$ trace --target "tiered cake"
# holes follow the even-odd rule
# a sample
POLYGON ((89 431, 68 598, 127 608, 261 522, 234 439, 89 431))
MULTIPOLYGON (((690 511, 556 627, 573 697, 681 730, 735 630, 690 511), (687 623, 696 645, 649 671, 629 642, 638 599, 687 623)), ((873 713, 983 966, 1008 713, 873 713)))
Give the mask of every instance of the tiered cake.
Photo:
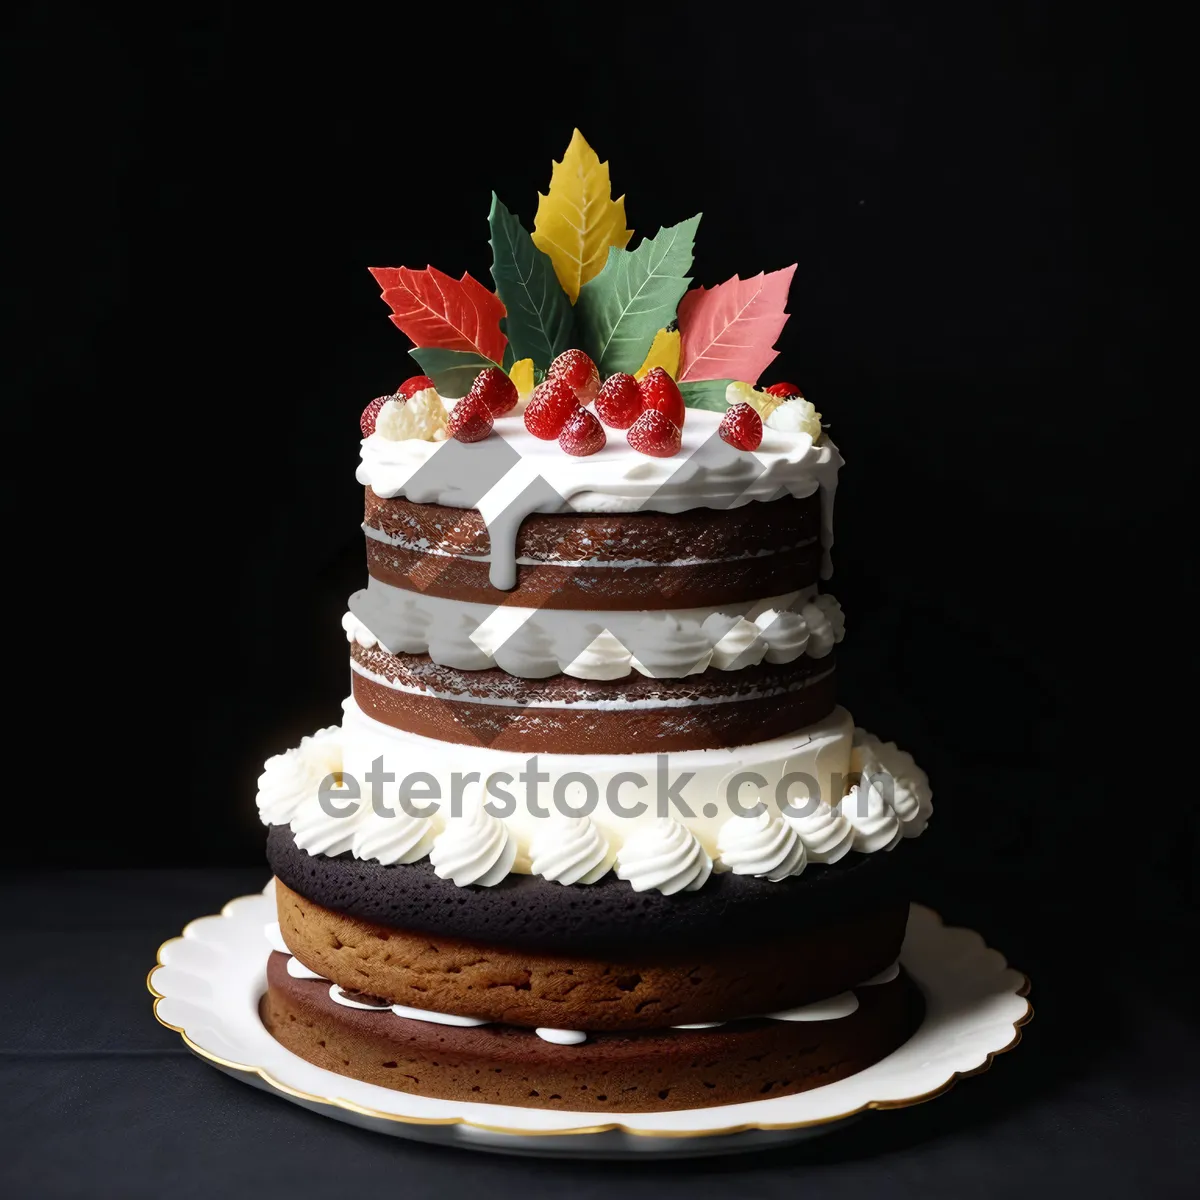
POLYGON ((907 1039, 920 1015, 920 995, 896 963, 908 916, 902 841, 923 832, 931 811, 928 783, 909 757, 859 730, 834 700, 835 647, 844 634, 840 606, 818 583, 828 575, 834 492, 841 456, 796 386, 753 387, 773 358, 793 268, 689 291, 694 217, 628 249, 623 200, 611 200, 607 169, 577 133, 539 204, 533 235, 495 198, 490 218, 495 294, 473 279, 402 268, 373 271, 423 373, 362 413, 368 587, 352 597, 345 621, 353 685, 342 722, 267 762, 257 796, 279 898, 261 1017, 276 1038, 301 1057, 335 1072, 432 1097, 578 1110, 628 1112, 722 1104, 801 1091, 864 1069, 907 1039))

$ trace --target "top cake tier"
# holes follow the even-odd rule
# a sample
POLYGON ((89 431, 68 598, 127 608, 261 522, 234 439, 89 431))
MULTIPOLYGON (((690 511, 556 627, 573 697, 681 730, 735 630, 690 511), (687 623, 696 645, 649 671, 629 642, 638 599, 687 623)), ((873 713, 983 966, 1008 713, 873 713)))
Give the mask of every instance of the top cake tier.
POLYGON ((718 437, 719 414, 702 410, 689 410, 677 456, 650 458, 615 439, 589 458, 574 458, 527 432, 520 408, 496 420, 493 435, 479 442, 392 440, 377 432, 364 439, 357 479, 368 488, 365 522, 371 576, 384 583, 450 599, 568 609, 638 610, 736 603, 806 587, 829 575, 833 503, 841 455, 827 437, 768 429, 754 454, 737 450, 718 437))

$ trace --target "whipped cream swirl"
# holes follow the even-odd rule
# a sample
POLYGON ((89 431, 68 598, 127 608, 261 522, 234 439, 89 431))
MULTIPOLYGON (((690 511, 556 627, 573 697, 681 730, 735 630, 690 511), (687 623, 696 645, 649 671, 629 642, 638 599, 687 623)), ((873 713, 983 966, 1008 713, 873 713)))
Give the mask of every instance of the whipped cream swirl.
POLYGON ((766 643, 765 661, 776 664, 790 663, 804 653, 810 639, 807 623, 799 613, 768 608, 754 619, 766 643))
POLYGON ((800 611, 810 634, 806 653, 815 658, 825 657, 844 638, 845 623, 840 605, 832 596, 821 594, 803 606, 800 611))
POLYGON ((740 875, 751 875, 777 882, 791 876, 798 876, 806 867, 806 848, 796 832, 779 817, 765 811, 753 817, 734 815, 722 825, 718 835, 719 867, 740 875))
POLYGON ((505 824, 487 812, 480 797, 481 793, 477 790, 464 796, 462 815, 448 820, 444 829, 434 840, 429 857, 439 878, 449 879, 458 886, 474 885, 487 887, 494 886, 510 873, 517 854, 517 843, 505 824))
POLYGON ((871 853, 893 849, 903 836, 898 818, 880 790, 873 782, 866 781, 851 788, 841 803, 841 811, 853 828, 853 849, 862 853, 871 853))
POLYGON ((652 678, 679 678, 706 670, 712 659, 712 646, 698 621, 682 622, 670 613, 657 613, 649 616, 637 625, 631 639, 638 649, 631 659, 631 666, 643 675, 652 678))
POLYGON ((397 807, 390 816, 380 816, 368 807, 367 813, 357 825, 351 846, 353 856, 361 860, 373 860, 385 865, 412 863, 426 857, 432 848, 436 830, 430 817, 416 817, 397 807))
POLYGON ((580 679, 597 680, 608 680, 623 677, 629 673, 632 659, 631 653, 614 634, 604 628, 569 664, 563 667, 563 672, 580 679))
POLYGON ((287 824, 305 801, 315 796, 322 781, 331 774, 339 774, 342 769, 341 729, 337 726, 330 726, 303 738, 299 746, 265 760, 263 772, 258 779, 256 801, 261 821, 266 825, 287 824))
POLYGON ((360 619, 348 610, 342 618, 342 626, 348 642, 354 642, 366 649, 374 649, 378 644, 378 640, 360 619))
POLYGON ((815 863, 828 864, 837 862, 852 849, 854 841, 854 828, 840 811, 821 801, 811 814, 785 815, 784 819, 797 834, 805 846, 809 860, 815 863))
POLYGON ((343 808, 354 809, 343 815, 332 815, 322 807, 316 794, 304 801, 295 812, 290 823, 296 846, 311 855, 334 857, 351 849, 355 833, 364 813, 370 811, 369 805, 354 805, 348 794, 338 795, 343 789, 331 789, 330 804, 333 809, 343 808))
POLYGON ((699 890, 708 879, 712 871, 712 861, 696 837, 685 826, 670 818, 660 817, 650 825, 633 833, 624 843, 617 855, 618 877, 630 883, 635 893, 655 889, 666 895, 699 890))
MULTIPOLYGON (((761 663, 768 647, 757 624, 739 616, 733 620, 728 629, 716 640, 712 650, 711 665, 722 670, 739 669, 761 663)), ((714 632, 718 621, 729 619, 720 614, 715 614, 702 627, 707 631, 714 632)))
POLYGON ((530 844, 531 873, 566 885, 595 883, 611 869, 615 856, 603 834, 588 817, 569 817, 555 811, 551 818, 541 823, 530 844))
POLYGON ((885 743, 857 727, 854 734, 854 759, 863 776, 876 780, 900 822, 904 837, 916 837, 925 831, 933 812, 932 794, 927 775, 916 764, 911 755, 898 749, 894 742, 885 743))

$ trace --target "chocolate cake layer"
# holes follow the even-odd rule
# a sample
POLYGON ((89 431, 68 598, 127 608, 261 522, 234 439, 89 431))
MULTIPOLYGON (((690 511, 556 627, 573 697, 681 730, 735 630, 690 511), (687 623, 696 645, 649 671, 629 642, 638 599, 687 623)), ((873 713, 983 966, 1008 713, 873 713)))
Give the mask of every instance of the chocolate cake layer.
POLYGON ((730 873, 715 873, 698 892, 667 896, 657 891, 635 892, 612 872, 594 884, 565 886, 536 876, 513 873, 492 888, 460 887, 437 876, 428 860, 399 866, 341 856, 311 856, 297 847, 288 826, 270 827, 266 852, 274 875, 294 891, 321 906, 380 925, 508 947, 592 957, 628 955, 632 946, 646 956, 691 948, 764 943, 908 898, 909 873, 921 858, 919 841, 897 853, 851 854, 833 866, 809 865, 800 876, 776 882, 730 873))
POLYGON ((789 664, 763 664, 736 671, 710 670, 676 679, 650 679, 635 672, 615 680, 591 681, 560 675, 544 679, 522 679, 495 668, 466 672, 434 663, 427 655, 392 654, 351 644, 352 661, 377 679, 352 671, 353 696, 363 712, 382 723, 430 738, 521 753, 665 752, 735 746, 785 735, 820 720, 835 708, 833 655, 818 660, 804 655, 789 664))
POLYGON ((490 543, 479 511, 377 497, 368 486, 365 507, 368 570, 375 579, 410 590, 458 600, 562 609, 632 610, 695 607, 750 601, 795 590, 817 583, 821 559, 819 495, 752 503, 728 510, 695 509, 680 513, 534 514, 524 520, 517 535, 517 587, 509 592, 499 592, 488 583, 490 543))
POLYGON ((749 1020, 704 1030, 662 1030, 651 1033, 596 1033, 577 1046, 547 1043, 530 1030, 503 1025, 456 1027, 399 1017, 387 1009, 372 1011, 343 1007, 330 998, 328 983, 293 979, 286 971, 286 956, 274 952, 267 963, 268 988, 260 1004, 260 1018, 274 1037, 293 1053, 327 1070, 397 1090, 445 1099, 570 1110, 626 1112, 664 1111, 733 1103, 796 1093, 852 1075, 891 1053, 910 1037, 922 1018, 923 1004, 919 992, 903 972, 891 983, 857 989, 858 1010, 840 1019, 809 1022, 749 1020))
POLYGON ((283 941, 305 966, 342 987, 410 1007, 528 1027, 542 1026, 583 1030, 640 1029, 722 1020, 797 1007, 840 993, 880 973, 897 960, 907 924, 908 905, 898 900, 875 910, 795 933, 785 929, 773 940, 649 954, 633 943, 618 957, 594 958, 511 949, 369 923, 316 905, 277 881, 277 905, 283 941))

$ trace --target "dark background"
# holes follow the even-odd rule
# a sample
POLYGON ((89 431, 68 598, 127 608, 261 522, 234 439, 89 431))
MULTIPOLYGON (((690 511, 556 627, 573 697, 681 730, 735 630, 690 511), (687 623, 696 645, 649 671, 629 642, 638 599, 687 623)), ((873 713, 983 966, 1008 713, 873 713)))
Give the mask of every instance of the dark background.
POLYGON ((69 657, 54 671, 33 639, 35 689, 75 727, 82 795, 54 841, 60 864, 252 864, 261 860, 253 787, 264 758, 339 717, 348 677, 340 614, 365 577, 355 473, 360 408, 414 371, 366 267, 427 263, 489 281, 486 215, 491 187, 531 225, 537 194, 577 123, 610 166, 638 234, 704 210, 693 276, 703 284, 799 262, 778 361, 764 379, 793 378, 818 404, 847 460, 838 495, 833 585, 851 624, 838 665, 843 698, 862 724, 912 750, 933 778, 939 810, 929 849, 930 892, 1019 888, 1029 905, 1107 902, 1114 868, 1181 903, 1195 901, 1193 805, 1162 818, 1179 771, 1159 674, 1177 664, 1163 631, 1184 606, 1180 520, 1190 489, 1190 445, 1171 428, 1181 397, 1163 367, 1166 309, 1160 274, 1177 241, 1162 170, 1161 78, 1145 28, 1116 6, 1092 6, 1085 22, 1052 5, 957 6, 898 17, 875 5, 644 7, 598 30, 595 7, 535 6, 471 16, 406 12, 403 21, 268 22, 231 9, 168 19, 42 4, 9 21, 21 196, 33 201, 16 229, 35 271, 12 305, 31 402, 16 407, 35 445, 54 446, 50 487, 31 493, 10 538, 42 563, 27 603, 54 611, 69 657))
POLYGON ((739 1185, 790 1196, 804 1180, 848 1194, 997 1194, 1037 1180, 1050 1192, 1184 1194, 1194 1183, 1198 1046, 1186 947, 1196 944, 1197 855, 1193 708, 1192 368, 1166 360, 1195 337, 1168 308, 1167 272, 1178 273, 1191 195, 1168 176, 1190 160, 1194 130, 1176 130, 1194 64, 1168 61, 1184 34, 1146 6, 1013 4, 841 4, 392 6, 386 19, 341 9, 15 4, 3 13, 7 267, 1 278, 14 384, 4 406, 10 751, 0 900, 5 1042, 0 1157, 23 1193, 87 1195, 118 1177, 123 1196, 305 1189, 374 1191, 397 1171, 415 1193, 478 1186, 528 1194, 534 1167, 414 1149, 339 1129, 201 1069, 150 1017, 141 979, 159 941, 266 878, 253 794, 263 759, 337 718, 349 683, 340 614, 365 577, 356 466, 360 408, 413 372, 366 267, 403 264, 489 277, 486 217, 491 187, 527 222, 576 124, 607 160, 638 235, 704 210, 693 275, 702 284, 799 262, 773 379, 792 378, 817 402, 847 460, 838 494, 833 589, 849 614, 838 685, 859 722, 911 750, 933 778, 937 810, 930 834, 905 850, 921 868, 918 898, 983 933, 1032 978, 1038 1014, 1021 1051, 944 1102, 884 1116, 801 1154, 694 1167, 540 1168, 542 1185, 665 1196, 739 1185))

